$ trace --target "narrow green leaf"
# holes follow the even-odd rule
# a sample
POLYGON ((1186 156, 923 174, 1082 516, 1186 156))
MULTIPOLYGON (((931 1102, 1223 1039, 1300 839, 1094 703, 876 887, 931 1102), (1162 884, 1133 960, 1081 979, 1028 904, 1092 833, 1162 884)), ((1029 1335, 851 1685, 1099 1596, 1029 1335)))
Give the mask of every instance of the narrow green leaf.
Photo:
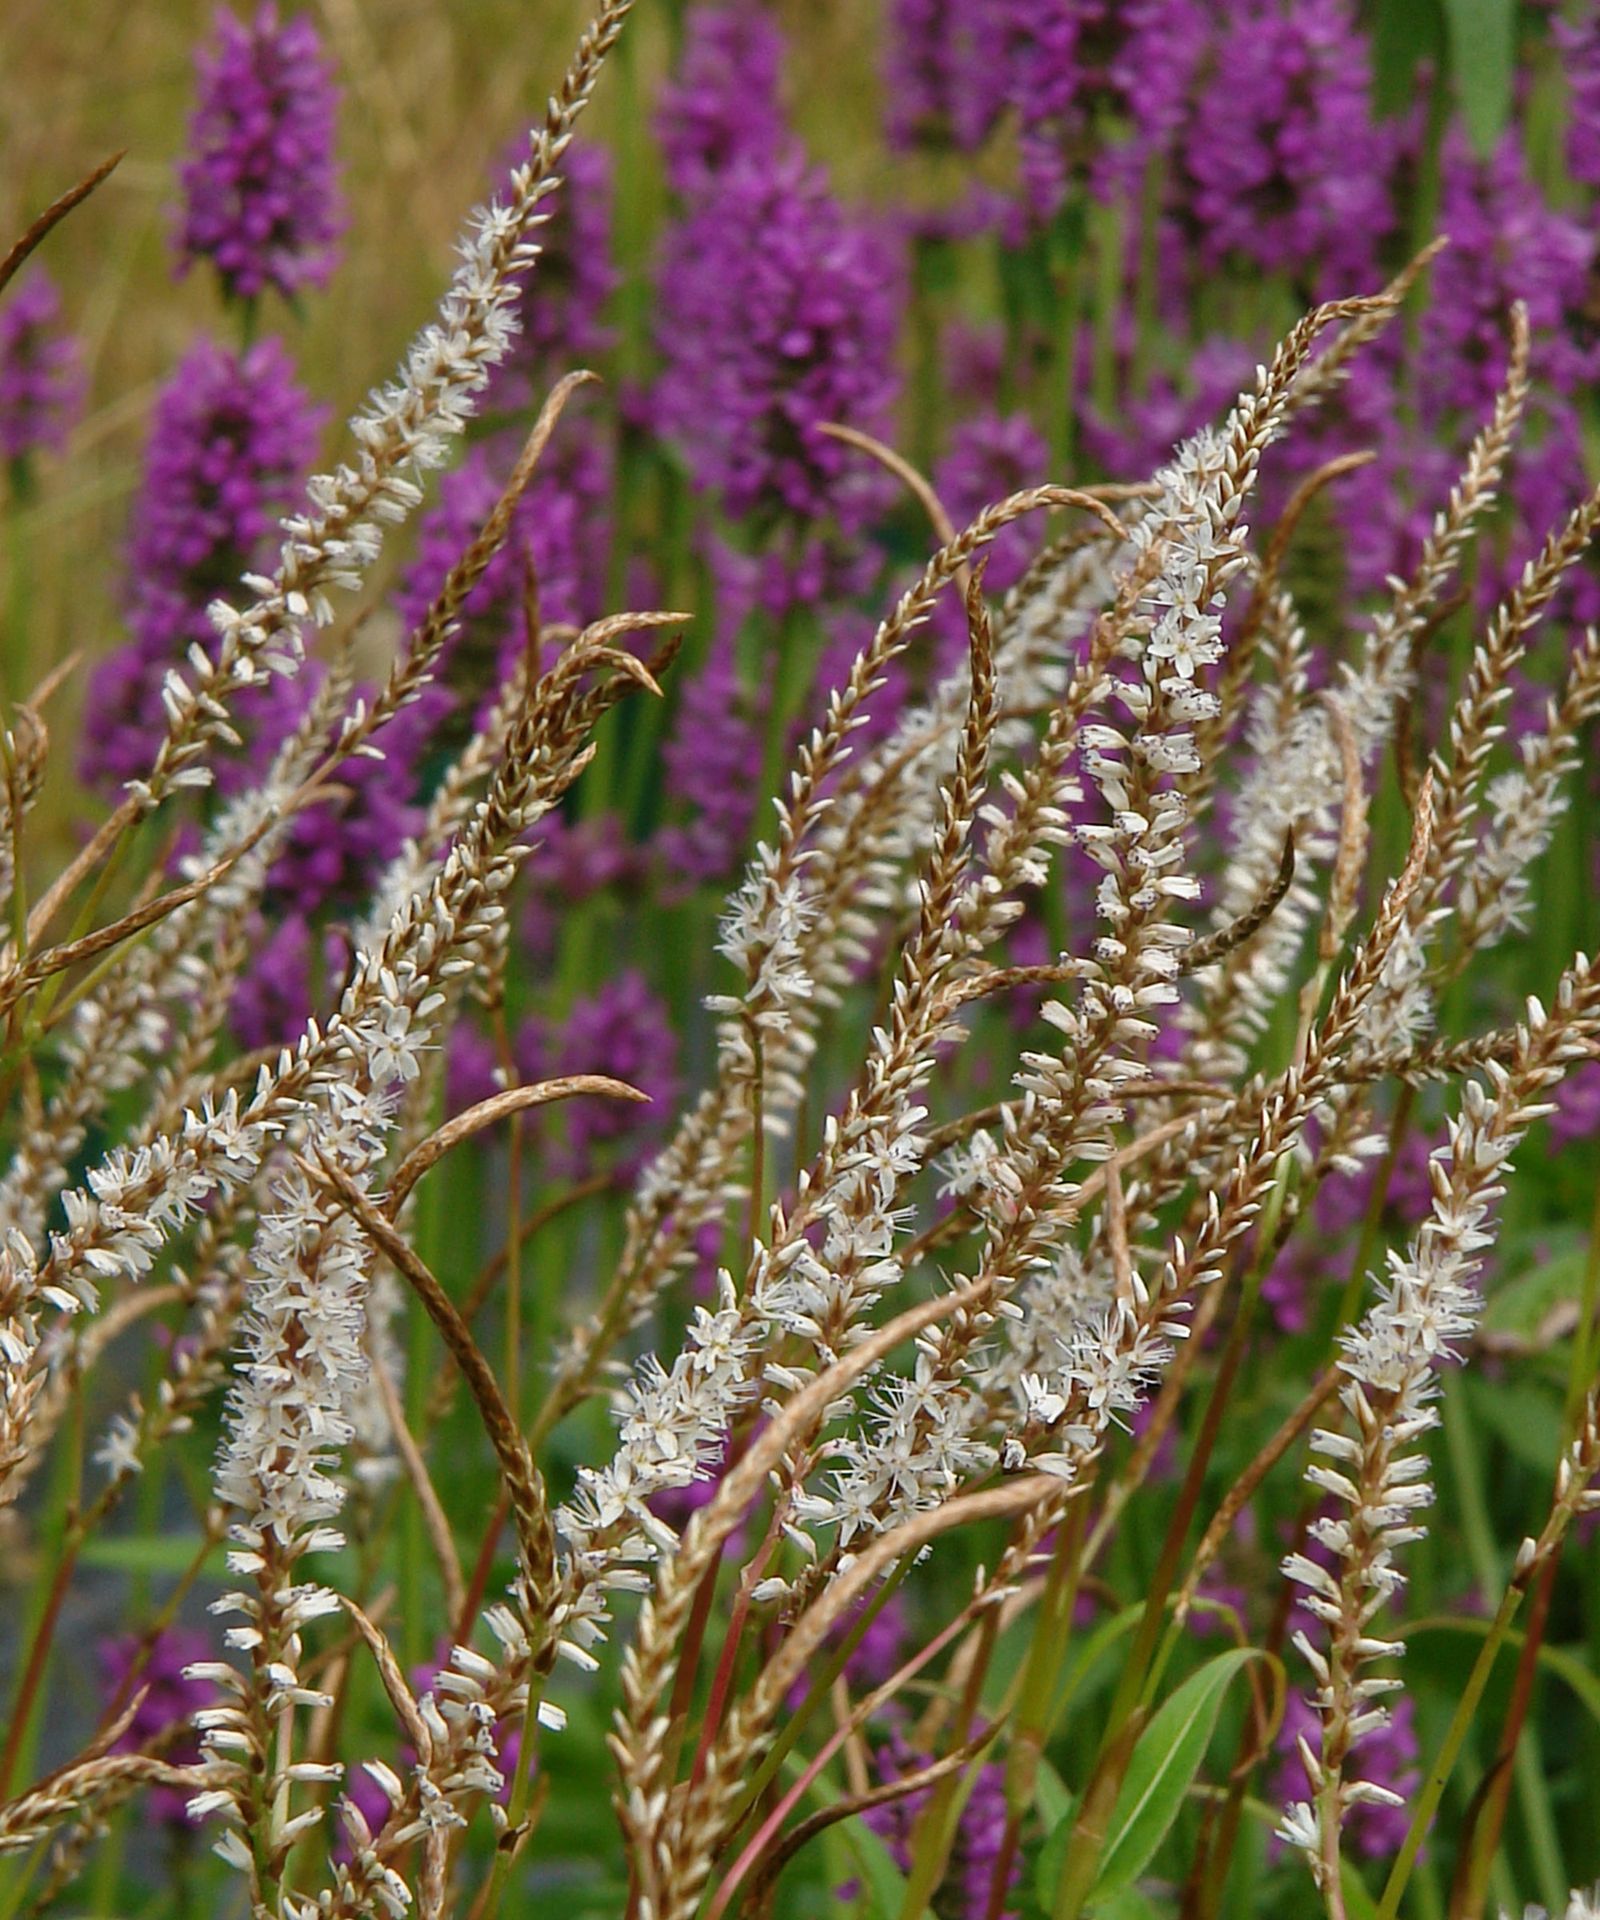
POLYGON ((1045 1833, 1051 1833, 1069 1815, 1075 1804, 1074 1797, 1048 1759, 1040 1759, 1037 1765, 1033 1798, 1045 1833))
POLYGON ((1450 61, 1463 120, 1473 146, 1480 156, 1488 156, 1506 125, 1511 111, 1515 57, 1515 0, 1443 0, 1449 36, 1450 61))
MULTIPOLYGON (((1580 1702, 1595 1721, 1600 1725, 1600 1678, 1582 1656, 1548 1643, 1542 1643, 1537 1654, 1537 1666, 1560 1679, 1580 1702)), ((1439 1616, 1407 1622, 1404 1636, 1410 1641, 1423 1634, 1442 1632, 1482 1639, 1487 1635, 1490 1623, 1487 1619, 1465 1616, 1439 1616)), ((1506 1634, 1506 1644, 1514 1650, 1522 1645, 1525 1637, 1521 1630, 1512 1627, 1506 1634)))
POLYGON ((897 1868, 882 1839, 859 1817, 845 1823, 842 1830, 862 1875, 871 1912, 879 1920, 891 1920, 900 1913, 906 1890, 906 1881, 897 1868))
POLYGON ((1109 1825, 1107 1844, 1089 1904, 1103 1913, 1111 1897, 1130 1885, 1145 1868, 1174 1821, 1205 1757, 1228 1685, 1253 1661, 1271 1659, 1257 1648, 1236 1648, 1217 1656, 1176 1690, 1154 1715, 1135 1746, 1109 1825))
MULTIPOLYGON (((190 1566, 202 1543, 202 1536, 195 1532, 161 1536, 125 1536, 85 1540, 79 1552, 80 1563, 86 1567, 131 1574, 179 1576, 190 1566)), ((221 1579, 227 1574, 225 1549, 219 1544, 204 1562, 204 1576, 221 1579)))
POLYGON ((1036 1862, 1034 1884, 1036 1899, 1046 1915, 1052 1911, 1066 1851, 1071 1839, 1075 1808, 1070 1805, 1049 1832, 1036 1862))

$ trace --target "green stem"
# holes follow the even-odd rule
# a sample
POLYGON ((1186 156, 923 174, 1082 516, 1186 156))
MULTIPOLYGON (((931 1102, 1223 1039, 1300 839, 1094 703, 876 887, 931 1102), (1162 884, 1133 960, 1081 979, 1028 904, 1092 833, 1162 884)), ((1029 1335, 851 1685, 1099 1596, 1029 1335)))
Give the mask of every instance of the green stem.
POLYGON ((1515 1585, 1508 1587, 1457 1705, 1443 1742, 1416 1801, 1406 1839, 1390 1873, 1374 1920, 1396 1920, 1400 1902, 1464 1741, 1473 1724, 1478 1706, 1522 1599, 1522 1589, 1515 1585))

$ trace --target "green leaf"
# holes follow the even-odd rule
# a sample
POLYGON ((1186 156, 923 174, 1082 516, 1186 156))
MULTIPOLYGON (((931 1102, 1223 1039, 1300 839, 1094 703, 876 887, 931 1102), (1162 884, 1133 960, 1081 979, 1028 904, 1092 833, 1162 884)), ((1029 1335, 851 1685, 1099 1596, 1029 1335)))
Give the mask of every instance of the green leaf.
POLYGON ((1071 1839, 1074 1810, 1069 1807, 1048 1834, 1037 1860, 1034 1879, 1035 1892, 1039 1905, 1047 1915, 1051 1913, 1066 1851, 1071 1839))
POLYGON ((1444 0, 1449 40, 1451 66, 1464 125, 1478 155, 1487 157, 1507 124, 1511 110, 1515 56, 1515 0, 1444 0))
POLYGON ((901 1912, 906 1891, 906 1881, 897 1868, 882 1839, 859 1817, 844 1823, 843 1833, 857 1862, 865 1885, 870 1912, 881 1920, 891 1920, 901 1912))
MULTIPOLYGON (((1600 1679, 1583 1656, 1545 1642, 1540 1645, 1536 1658, 1537 1665, 1562 1681, 1580 1702, 1596 1722, 1600 1725, 1600 1679)), ((1457 1634, 1479 1639, 1486 1637, 1491 1623, 1486 1619, 1467 1616, 1435 1616, 1408 1622, 1404 1631, 1408 1641, 1429 1633, 1457 1634)), ((1506 1645, 1513 1649, 1520 1648, 1526 1638, 1521 1629, 1511 1628, 1505 1635, 1506 1645)))
POLYGON ((1494 1434, 1515 1459, 1543 1477, 1548 1475, 1561 1450, 1562 1412, 1560 1393, 1524 1383, 1465 1375, 1464 1379, 1473 1419, 1494 1434))
POLYGON ((1089 1904, 1103 1914, 1111 1897, 1130 1885, 1145 1868, 1172 1825, 1205 1758, 1228 1685, 1253 1661, 1268 1660, 1280 1676, 1281 1666, 1258 1648, 1237 1648, 1219 1655, 1193 1675, 1162 1704, 1137 1741, 1111 1817, 1106 1846, 1089 1904))
POLYGON ((1131 1633, 1143 1617, 1144 1607, 1142 1602, 1128 1607, 1099 1624, 1086 1640, 1075 1642, 1060 1683, 1060 1689, 1046 1724, 1046 1732, 1053 1732, 1060 1724, 1074 1696, 1101 1656, 1118 1641, 1131 1633))
POLYGON ((1049 1761, 1041 1758, 1037 1764, 1033 1798, 1045 1832, 1050 1834, 1071 1812, 1075 1803, 1073 1795, 1049 1761))
POLYGON ((1562 1303, 1581 1300, 1588 1247, 1580 1243, 1516 1274, 1514 1278, 1494 1286, 1486 1300, 1481 1324, 1488 1330, 1531 1340, 1537 1337, 1548 1313, 1562 1303))
MULTIPOLYGON (((80 1563, 86 1567, 132 1574, 179 1576, 189 1568, 202 1544, 202 1535, 196 1532, 162 1536, 91 1538, 84 1541, 79 1554, 80 1563)), ((225 1549, 220 1544, 206 1558, 203 1569, 205 1576, 221 1579, 227 1574, 225 1549)))

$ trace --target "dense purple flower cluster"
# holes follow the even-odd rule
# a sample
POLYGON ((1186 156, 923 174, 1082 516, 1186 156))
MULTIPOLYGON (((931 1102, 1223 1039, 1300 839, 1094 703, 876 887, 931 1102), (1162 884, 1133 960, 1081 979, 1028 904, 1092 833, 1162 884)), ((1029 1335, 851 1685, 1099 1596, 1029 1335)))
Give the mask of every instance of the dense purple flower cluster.
POLYGON ((1046 219, 1058 210, 1072 181, 1083 177, 1102 198, 1118 191, 1134 192, 1147 162, 1165 147, 1182 114, 1186 89, 1206 44, 1207 14, 1191 0, 1083 0, 1083 4, 1062 7, 1057 0, 990 0, 990 32, 1005 71, 1009 97, 1020 118, 1023 199, 1033 219, 1046 219))
POLYGON ((889 140, 899 148, 948 142, 963 150, 973 150, 987 138, 1006 102, 1005 65, 989 57, 985 42, 989 8, 972 0, 889 0, 886 22, 885 70, 889 140))
POLYGON ((1567 88, 1567 108, 1565 156, 1567 170, 1573 179, 1592 188, 1600 186, 1600 16, 1588 9, 1579 19, 1552 21, 1552 39, 1560 55, 1567 88))
POLYGON ((184 201, 177 243, 182 264, 211 259, 228 297, 249 301, 272 288, 288 299, 305 286, 325 284, 332 272, 342 217, 334 154, 337 91, 315 27, 304 15, 281 24, 270 0, 248 25, 224 10, 216 16, 214 44, 197 55, 198 100, 189 128, 189 153, 181 172, 184 201))
POLYGON ((683 48, 675 74, 663 86, 655 120, 670 186, 684 198, 696 198, 741 163, 769 165, 789 138, 778 91, 784 46, 780 31, 762 7, 749 0, 733 0, 733 4, 695 7, 687 15, 683 48))
POLYGON ((592 1096, 564 1102, 559 1112, 565 1135, 564 1165, 575 1178, 592 1170, 602 1150, 620 1149, 615 1162, 625 1168, 637 1167, 651 1140, 665 1126, 679 1088, 678 1060, 679 1040, 668 1007, 638 970, 630 967, 572 1006, 562 1021, 559 1036, 546 1040, 540 1061, 521 1062, 525 1074, 536 1064, 542 1074, 601 1073, 620 1079, 648 1096, 651 1105, 592 1096))
POLYGON ((769 165, 739 164, 699 201, 669 235, 659 289, 662 374, 655 393, 659 425, 682 451, 697 486, 720 495, 729 513, 834 518, 852 525, 883 495, 858 457, 820 431, 824 423, 837 421, 883 433, 898 383, 894 355, 900 315, 900 276, 894 251, 880 227, 841 208, 820 173, 790 149, 769 165))
MULTIPOLYGON (((164 726, 161 683, 194 644, 212 652, 216 637, 205 609, 213 599, 236 592, 241 574, 261 561, 314 453, 323 418, 301 389, 283 345, 269 337, 239 356, 203 338, 185 356, 158 400, 132 513, 127 556, 129 643, 102 662, 91 683, 83 774, 101 790, 143 773, 164 726)), ((273 738, 303 697, 298 689, 274 685, 255 696, 254 717, 261 736, 273 738)))
POLYGON ((0 297, 0 460, 19 461, 37 448, 59 448, 81 405, 84 392, 78 342, 61 328, 61 301, 54 283, 42 268, 35 268, 0 297))
POLYGON ((248 1050, 282 1047, 297 1038, 313 1008, 312 969, 314 938, 310 922, 303 911, 284 911, 272 921, 258 917, 252 934, 250 963, 241 976, 229 1010, 230 1025, 239 1044, 248 1050))
MULTIPOLYGON (((521 410, 539 402, 542 388, 562 373, 604 353, 613 341, 604 313, 618 283, 612 240, 613 181, 610 158, 603 147, 578 143, 565 156, 560 186, 544 204, 548 217, 537 233, 539 256, 523 275, 515 314, 519 331, 510 355, 493 371, 485 405, 495 411, 521 410)), ((520 143, 514 161, 524 157, 520 143)))
POLYGON ((1301 0, 1286 9, 1279 0, 1254 0, 1226 12, 1226 25, 1206 55, 1205 74, 1180 139, 1183 210, 1201 270, 1233 258, 1271 270, 1310 275, 1317 288, 1362 285, 1372 276, 1379 246, 1394 223, 1387 182, 1396 151, 1395 131, 1378 123, 1371 104, 1370 51, 1347 0, 1301 0))
MULTIPOLYGON (((530 592, 542 626, 577 625, 597 615, 604 594, 605 506, 610 488, 609 444, 593 432, 569 428, 556 436, 513 514, 510 533, 462 607, 457 633, 446 649, 441 671, 443 685, 474 711, 490 695, 525 642, 530 592)), ((393 605, 406 633, 416 630, 454 563, 478 535, 500 497, 516 449, 509 440, 476 446, 441 483, 436 503, 420 523, 415 556, 405 572, 393 605)), ((422 703, 434 715, 449 702, 430 695, 422 703)))
MULTIPOLYGON (((1007 1819, 1004 1764, 991 1762, 979 1765, 972 1771, 944 1883, 958 1899, 952 1910, 980 1916, 988 1913, 992 1885, 1000 1860, 1007 1819)), ((865 1811, 864 1820, 882 1838, 901 1873, 911 1868, 910 1835, 932 1789, 923 1787, 865 1811)), ((931 1756, 917 1753, 897 1729, 873 1753, 874 1769, 883 1785, 900 1779, 928 1765, 931 1756)), ((1020 1872, 1020 1859, 1012 1859, 1006 1885, 1013 1888, 1020 1872)))
POLYGON ((669 792, 690 817, 665 827, 657 838, 657 851, 669 891, 727 877, 743 851, 755 819, 763 753, 761 715, 739 680, 731 638, 715 641, 704 664, 682 687, 674 722, 663 749, 663 767, 669 792))

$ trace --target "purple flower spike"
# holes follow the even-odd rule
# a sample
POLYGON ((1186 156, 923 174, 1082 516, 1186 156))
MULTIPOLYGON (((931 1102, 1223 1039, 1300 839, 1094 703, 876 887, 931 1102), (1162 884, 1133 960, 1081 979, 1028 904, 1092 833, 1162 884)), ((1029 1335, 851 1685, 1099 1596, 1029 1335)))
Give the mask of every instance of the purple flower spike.
POLYGON ((972 0, 890 0, 885 65, 889 142, 899 148, 948 142, 968 152, 982 144, 1004 108, 1006 91, 1004 63, 980 57, 979 48, 985 36, 985 6, 972 0))
MULTIPOLYGON (((548 218, 537 230, 538 258, 524 273, 516 315, 519 330, 509 357, 493 370, 485 406, 502 411, 532 408, 556 374, 607 351, 613 339, 603 313, 618 283, 612 240, 613 185, 610 157, 602 147, 577 143, 565 155, 559 188, 543 205, 548 218)), ((519 165, 525 156, 520 142, 513 162, 519 165)))
POLYGON ((1566 144, 1566 166, 1574 179, 1590 187, 1600 187, 1600 17, 1591 12, 1579 21, 1552 21, 1552 39, 1559 52, 1568 93, 1566 144))
MULTIPOLYGON (((542 624, 580 624, 596 615, 604 592, 606 506, 610 484, 609 447, 593 434, 567 430, 558 435, 514 511, 510 531, 466 601, 440 666, 442 686, 464 696, 470 712, 489 699, 524 644, 526 594, 534 585, 542 624)), ((477 447, 441 483, 436 504, 421 520, 415 557, 403 577, 394 606, 408 635, 417 628, 451 568, 481 530, 499 498, 510 463, 502 440, 491 448, 477 447)), ((433 716, 449 701, 430 691, 422 705, 433 716)))
POLYGON ((84 390, 77 341, 60 329, 61 307, 56 285, 42 269, 36 268, 0 302, 0 458, 18 461, 38 447, 59 448, 81 405, 84 390))
POLYGON ((1182 167, 1204 262, 1217 264, 1231 255, 1270 270, 1313 271, 1332 282, 1361 284, 1375 272, 1376 248, 1394 224, 1388 181, 1398 150, 1393 131, 1378 124, 1370 100, 1371 52, 1346 0, 1302 0, 1286 10, 1275 0, 1257 0, 1234 11, 1206 66, 1206 81, 1182 138, 1182 167))
POLYGON ((660 427, 681 448, 696 485, 721 494, 730 513, 819 517, 830 513, 844 525, 856 524, 883 495, 877 475, 855 454, 820 431, 830 420, 883 434, 897 385, 893 361, 901 304, 899 263, 885 235, 865 221, 851 217, 830 194, 823 176, 791 150, 772 166, 741 165, 670 234, 660 290, 663 371, 656 395, 660 427))
POLYGON ((703 666, 685 685, 663 758, 668 789, 692 816, 686 824, 667 827, 659 837, 658 850, 670 882, 698 883, 728 877, 742 852, 755 818, 763 752, 759 716, 738 680, 731 638, 715 643, 703 666))
POLYGON ((740 162, 771 163, 788 137, 779 98, 779 78, 785 44, 775 23, 755 4, 695 7, 687 17, 684 47, 675 77, 663 87, 656 124, 671 187, 686 198, 702 193, 740 162))
POLYGON ((240 1044, 248 1050, 287 1045, 299 1034, 312 1008, 311 968, 313 947, 313 933, 303 913, 288 913, 274 926, 258 920, 251 945, 251 960, 236 989, 230 1012, 230 1023, 240 1044))
POLYGON ((579 1178, 594 1168, 596 1151, 609 1143, 627 1141, 623 1165, 636 1166, 650 1133, 658 1131, 678 1092, 678 1040, 667 1008, 638 971, 629 969, 574 1006, 561 1024, 558 1046, 541 1048, 549 1060, 519 1061, 526 1078, 585 1073, 607 1074, 625 1081, 650 1097, 649 1107, 618 1099, 583 1097, 564 1103, 560 1113, 566 1129, 570 1173, 579 1178))
MULTIPOLYGON (((323 416, 298 386, 288 354, 277 340, 267 338, 239 357, 204 339, 191 348, 158 400, 146 453, 142 487, 133 504, 128 551, 128 599, 132 642, 101 664, 91 683, 83 778, 101 790, 143 773, 165 726, 160 689, 168 671, 181 663, 191 644, 213 652, 216 638, 205 608, 214 598, 235 592, 242 573, 258 565, 315 452, 323 416)), ((268 687, 257 698, 257 716, 281 728, 286 704, 268 687)))
MULTIPOLYGON (((204 1632, 172 1626, 158 1635, 135 1686, 128 1689, 130 1696, 142 1687, 145 1694, 130 1722, 111 1750, 131 1753, 216 1701, 216 1690, 206 1682, 186 1678, 185 1667, 215 1657, 204 1632)), ((118 1698, 143 1641, 137 1633, 99 1640, 96 1649, 106 1699, 118 1698)), ((150 1813, 165 1826, 189 1825, 184 1792, 162 1785, 149 1790, 150 1813)), ((188 1737, 166 1748, 167 1759, 186 1764, 199 1759, 198 1741, 188 1737)))
POLYGON ((182 166, 183 216, 177 243, 182 269, 200 258, 213 261, 229 299, 253 300, 271 287, 288 299, 304 286, 325 284, 333 271, 343 218, 334 154, 337 90, 314 25, 301 15, 280 26, 275 6, 267 3, 248 26, 223 10, 216 16, 214 45, 197 56, 198 101, 189 129, 189 157, 182 166))

